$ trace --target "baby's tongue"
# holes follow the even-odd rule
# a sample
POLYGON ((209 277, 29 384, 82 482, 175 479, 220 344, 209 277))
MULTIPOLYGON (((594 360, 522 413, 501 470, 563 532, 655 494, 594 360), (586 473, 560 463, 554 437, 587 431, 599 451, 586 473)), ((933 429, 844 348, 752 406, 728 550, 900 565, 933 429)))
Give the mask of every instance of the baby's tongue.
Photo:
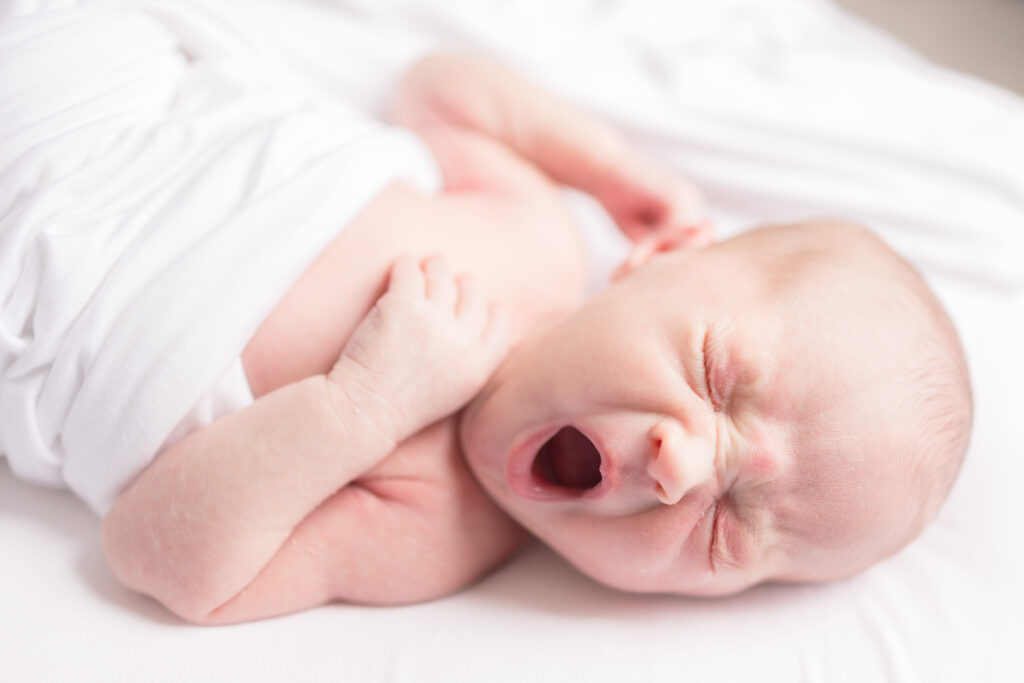
POLYGON ((544 447, 550 450, 550 464, 554 482, 567 488, 580 489, 587 489, 597 485, 601 480, 600 467, 601 461, 599 453, 587 437, 574 428, 566 427, 559 431, 544 447))

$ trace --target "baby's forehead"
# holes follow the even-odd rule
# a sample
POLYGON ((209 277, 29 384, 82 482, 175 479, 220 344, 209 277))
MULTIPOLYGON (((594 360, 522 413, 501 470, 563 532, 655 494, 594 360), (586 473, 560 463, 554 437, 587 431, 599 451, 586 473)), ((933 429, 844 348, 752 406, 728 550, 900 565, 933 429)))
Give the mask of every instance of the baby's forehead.
POLYGON ((859 286, 904 280, 908 270, 907 264, 875 235, 863 227, 838 221, 809 221, 804 223, 769 226, 752 230, 690 254, 694 264, 702 261, 708 268, 701 274, 717 273, 725 279, 746 278, 773 299, 785 299, 787 295, 807 296, 802 287, 812 286, 816 295, 856 295, 859 286))

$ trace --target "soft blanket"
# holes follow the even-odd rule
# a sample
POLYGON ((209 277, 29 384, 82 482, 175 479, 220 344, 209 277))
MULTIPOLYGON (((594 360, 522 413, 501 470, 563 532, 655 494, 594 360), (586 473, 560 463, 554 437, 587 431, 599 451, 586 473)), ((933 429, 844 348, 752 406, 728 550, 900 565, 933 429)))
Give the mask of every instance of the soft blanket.
POLYGON ((171 431, 229 366, 279 299, 329 241, 384 185, 401 178, 428 189, 437 183, 436 167, 421 141, 406 132, 382 126, 275 59, 218 16, 190 3, 144 3, 133 9, 80 8, 32 13, 0 23, 0 448, 16 474, 37 482, 70 487, 102 515, 125 485, 149 463, 171 431))

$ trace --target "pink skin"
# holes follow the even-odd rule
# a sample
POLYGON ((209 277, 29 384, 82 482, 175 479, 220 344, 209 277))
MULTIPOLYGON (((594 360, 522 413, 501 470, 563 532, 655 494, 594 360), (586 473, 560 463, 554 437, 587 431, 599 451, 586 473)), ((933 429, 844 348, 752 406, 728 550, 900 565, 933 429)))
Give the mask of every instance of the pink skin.
MULTIPOLYGON (((908 514, 906 499, 892 483, 899 475, 891 435, 876 429, 856 429, 887 415, 868 375, 872 329, 857 315, 844 316, 830 309, 827 285, 811 276, 780 294, 775 279, 790 269, 758 257, 773 245, 807 244, 815 231, 798 226, 764 230, 698 251, 672 250, 672 241, 631 260, 618 281, 570 317, 530 337, 515 349, 466 412, 461 431, 467 460, 482 485, 508 513, 589 575, 611 586, 631 591, 710 595, 730 594, 765 580, 819 580, 848 575, 894 550, 903 539, 897 520, 908 514), (565 426, 579 431, 594 447, 572 432, 563 432, 547 460, 538 455, 542 446, 565 426), (823 335, 818 314, 829 317, 829 335, 823 335)), ((856 250, 857 234, 837 228, 826 243, 856 250)))

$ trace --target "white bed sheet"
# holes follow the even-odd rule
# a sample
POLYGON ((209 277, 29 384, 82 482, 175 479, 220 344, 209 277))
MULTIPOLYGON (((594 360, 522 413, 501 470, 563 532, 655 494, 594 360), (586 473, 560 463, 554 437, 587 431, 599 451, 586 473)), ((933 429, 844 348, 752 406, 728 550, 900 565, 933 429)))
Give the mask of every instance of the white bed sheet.
POLYGON ((965 340, 977 398, 973 444, 959 480, 938 521, 907 550, 852 580, 821 586, 763 586, 733 598, 714 600, 628 596, 595 585, 543 548, 535 547, 469 591, 428 605, 383 609, 336 605, 266 622, 215 628, 184 627, 152 601, 120 588, 104 567, 94 516, 68 493, 32 488, 0 470, 0 681, 134 680, 564 681, 679 680, 893 681, 1024 680, 1017 647, 1024 632, 1024 516, 1017 508, 1024 471, 1024 357, 1024 102, 1006 92, 934 68, 823 3, 810 0, 679 2, 373 3, 369 2, 217 3, 217 13, 329 89, 378 108, 395 71, 425 47, 436 43, 490 50, 623 126, 635 141, 708 187, 716 219, 726 235, 759 222, 828 213, 866 220, 924 271, 951 310, 965 340))

